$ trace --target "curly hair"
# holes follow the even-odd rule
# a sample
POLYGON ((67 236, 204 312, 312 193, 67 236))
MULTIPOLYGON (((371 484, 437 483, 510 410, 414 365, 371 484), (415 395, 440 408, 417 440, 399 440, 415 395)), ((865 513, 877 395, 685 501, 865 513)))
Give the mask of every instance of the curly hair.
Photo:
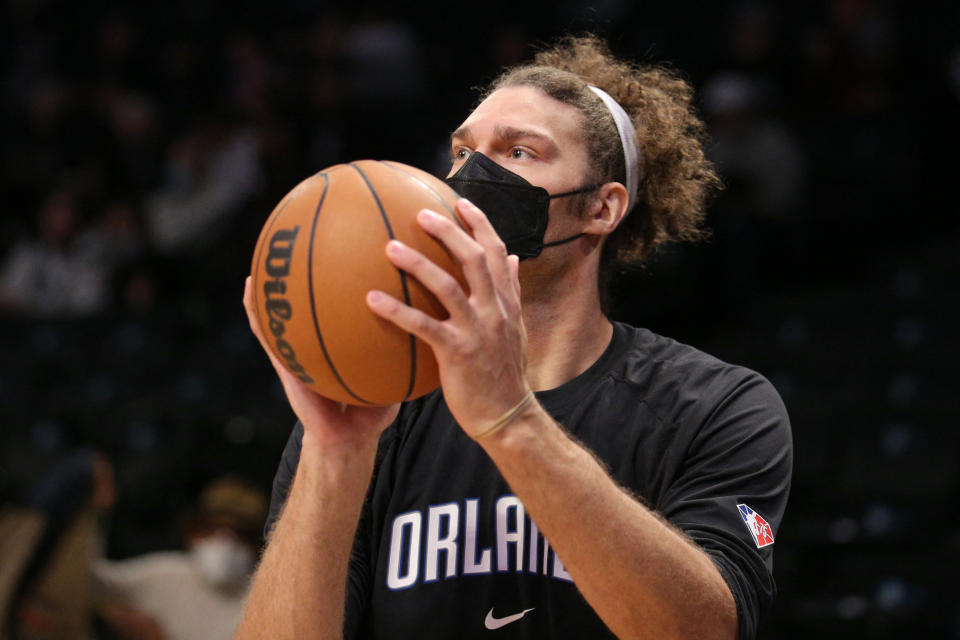
POLYGON ((608 238, 601 256, 600 275, 603 286, 615 264, 640 264, 660 247, 670 242, 699 240, 706 234, 701 228, 708 196, 722 185, 712 164, 705 156, 703 148, 706 137, 705 125, 694 111, 692 87, 675 71, 657 66, 632 64, 615 58, 605 43, 594 35, 565 37, 553 46, 537 53, 532 62, 509 68, 496 78, 483 93, 483 99, 498 89, 513 86, 529 86, 540 89, 558 101, 574 106, 585 116, 582 135, 596 174, 590 177, 598 182, 615 181, 626 184, 623 148, 613 118, 599 97, 589 90, 589 84, 601 88, 616 100, 630 116, 635 126, 642 159, 637 202, 632 212, 608 238))

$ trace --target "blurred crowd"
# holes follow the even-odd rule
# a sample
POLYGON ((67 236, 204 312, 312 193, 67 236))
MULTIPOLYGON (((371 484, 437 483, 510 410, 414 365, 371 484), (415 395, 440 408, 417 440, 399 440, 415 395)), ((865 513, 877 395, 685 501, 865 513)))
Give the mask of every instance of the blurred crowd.
POLYGON ((712 136, 709 151, 727 186, 709 209, 710 242, 666 252, 642 268, 627 269, 614 280, 613 316, 687 341, 769 374, 791 408, 798 446, 797 477, 780 553, 781 604, 771 626, 777 637, 807 637, 821 627, 874 634, 908 627, 917 620, 960 637, 960 602, 944 599, 935 557, 959 555, 957 470, 958 440, 948 430, 945 359, 958 350, 948 336, 958 313, 954 284, 958 227, 947 198, 960 102, 960 9, 945 5, 936 11, 892 0, 821 0, 814 2, 639 3, 623 0, 510 3, 500 0, 459 9, 435 2, 222 4, 209 1, 94 4, 50 0, 14 0, 0 6, 0 193, 0 328, 4 355, 0 375, 0 484, 4 503, 19 504, 85 447, 96 447, 116 475, 117 501, 103 534, 105 555, 117 559, 186 546, 178 517, 211 480, 231 472, 266 490, 293 419, 270 370, 246 327, 239 300, 257 233, 275 203, 302 178, 338 162, 370 157, 402 161, 444 175, 448 166, 447 137, 477 98, 472 88, 531 54, 531 43, 586 29, 605 35, 616 53, 641 63, 673 63, 692 80, 712 136), (926 508, 944 512, 948 525, 921 542, 913 537, 926 508), (911 560, 885 572, 877 570, 877 559, 895 547, 911 560), (923 488, 923 501, 903 486, 914 480, 923 488))
POLYGON ((19 501, 0 506, 0 556, 4 560, 0 576, 0 610, 3 614, 0 638, 24 640, 103 638, 109 640, 170 640, 194 638, 230 640, 242 614, 250 579, 261 547, 262 527, 268 506, 266 493, 257 486, 231 475, 214 479, 178 518, 182 549, 159 550, 122 560, 105 558, 104 536, 118 496, 112 466, 107 458, 93 450, 80 450, 63 458, 20 496, 19 501))

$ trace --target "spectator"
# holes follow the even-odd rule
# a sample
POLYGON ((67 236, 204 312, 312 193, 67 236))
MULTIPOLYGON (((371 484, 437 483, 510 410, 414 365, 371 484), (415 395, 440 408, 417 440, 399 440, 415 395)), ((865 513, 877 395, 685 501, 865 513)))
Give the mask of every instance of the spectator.
POLYGON ((738 195, 741 215, 760 218, 781 218, 789 215, 798 207, 803 179, 803 163, 800 149, 786 125, 772 116, 764 113, 764 96, 760 87, 747 76, 737 73, 720 73, 709 81, 704 90, 705 109, 710 119, 714 141, 710 155, 727 182, 742 191, 738 195))
POLYGON ((202 492, 194 511, 186 521, 185 532, 188 551, 157 552, 122 561, 99 560, 94 564, 94 576, 108 599, 101 609, 105 621, 121 638, 150 637, 174 640, 200 639, 213 640, 230 638, 240 619, 266 513, 266 497, 260 489, 236 478, 224 477, 213 482, 202 492))
POLYGON ((707 151, 723 178, 726 189, 712 209, 716 258, 722 262, 710 273, 723 273, 723 281, 712 288, 729 296, 751 296, 762 284, 769 273, 780 279, 796 264, 802 252, 802 242, 798 213, 802 210, 804 169, 801 149, 787 125, 766 109, 767 99, 761 84, 739 72, 726 72, 715 75, 704 88, 704 104, 713 135, 713 144, 707 151))
POLYGON ((169 150, 166 169, 166 184, 148 198, 146 206, 147 230, 153 245, 160 251, 169 255, 175 255, 198 248, 217 237, 214 233, 230 220, 261 186, 262 174, 259 145, 255 136, 245 129, 228 127, 212 122, 195 127, 173 143, 169 150))
MULTIPOLYGON (((90 637, 92 603, 88 587, 90 579, 89 551, 96 538, 97 514, 115 503, 116 492, 110 464, 103 455, 90 450, 79 450, 65 455, 56 455, 41 479, 21 488, 10 502, 0 510, 0 638, 12 637, 21 640, 81 640, 90 637)), ((42 456, 33 459, 31 463, 44 465, 42 456)), ((31 457, 29 452, 19 451, 21 456, 31 457)))
POLYGON ((0 308, 26 315, 49 317, 62 317, 94 315, 103 310, 108 300, 108 266, 88 243, 78 241, 80 236, 80 222, 76 197, 68 190, 62 189, 52 193, 47 199, 40 214, 39 240, 24 238, 12 247, 6 262, 0 270, 0 308))

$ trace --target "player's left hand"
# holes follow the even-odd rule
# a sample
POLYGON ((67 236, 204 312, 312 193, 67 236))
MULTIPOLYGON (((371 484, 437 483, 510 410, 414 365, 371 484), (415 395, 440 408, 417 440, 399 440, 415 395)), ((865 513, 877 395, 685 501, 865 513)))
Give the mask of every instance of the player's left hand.
POLYGON ((436 356, 444 396, 451 413, 468 435, 480 434, 522 400, 530 390, 526 377, 526 333, 522 319, 517 256, 507 254, 506 247, 483 213, 469 201, 462 199, 457 202, 457 209, 470 234, 448 218, 425 209, 416 217, 423 230, 442 243, 460 263, 469 288, 469 295, 452 276, 415 250, 395 240, 387 243, 386 256, 398 268, 411 274, 433 293, 449 313, 449 319, 437 320, 381 291, 369 291, 366 302, 372 311, 429 344, 436 356))

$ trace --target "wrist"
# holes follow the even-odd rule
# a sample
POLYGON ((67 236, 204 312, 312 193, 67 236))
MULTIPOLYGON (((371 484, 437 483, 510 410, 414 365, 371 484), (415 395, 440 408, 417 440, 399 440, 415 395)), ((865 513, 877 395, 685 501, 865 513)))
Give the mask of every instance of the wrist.
POLYGON ((554 422, 547 412, 534 397, 532 401, 528 403, 513 415, 509 421, 497 430, 481 437, 477 442, 492 455, 497 451, 507 451, 522 450, 530 446, 534 446, 543 439, 544 435, 554 422))
POLYGON ((327 479, 329 481, 340 482, 351 477, 360 477, 367 481, 373 469, 378 440, 352 440, 326 441, 306 431, 302 440, 298 473, 302 471, 311 480, 327 479))
POLYGON ((301 442, 301 457, 306 456, 312 458, 325 459, 347 459, 355 461, 375 454, 379 443, 379 434, 369 437, 360 434, 346 433, 331 434, 327 433, 318 433, 313 430, 305 429, 301 442))
POLYGON ((470 435, 475 441, 479 441, 490 438, 502 430, 520 416, 536 399, 533 391, 528 388, 527 392, 520 401, 491 424, 483 428, 479 431, 470 435))

